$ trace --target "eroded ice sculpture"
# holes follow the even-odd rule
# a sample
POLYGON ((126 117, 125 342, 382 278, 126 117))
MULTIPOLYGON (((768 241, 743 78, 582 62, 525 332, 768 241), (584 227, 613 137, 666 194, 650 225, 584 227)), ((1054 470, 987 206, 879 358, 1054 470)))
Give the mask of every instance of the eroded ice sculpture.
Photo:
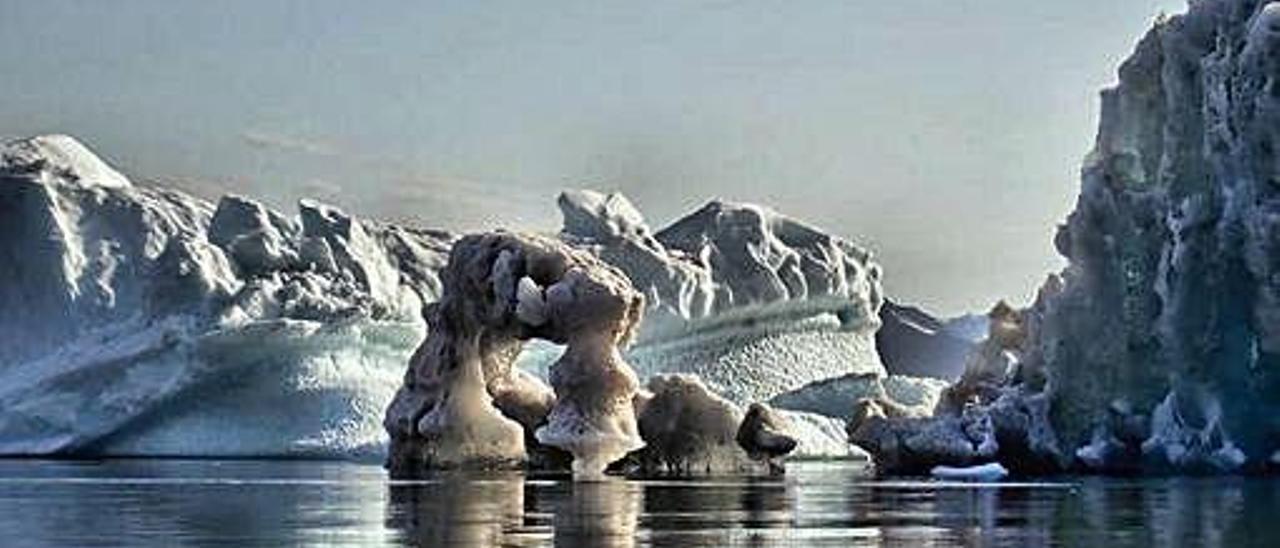
POLYGON ((413 359, 404 384, 388 410, 385 424, 393 439, 388 463, 393 472, 411 474, 426 468, 516 465, 528 459, 526 431, 535 431, 536 442, 572 453, 575 476, 599 476, 608 464, 642 446, 632 403, 640 384, 618 350, 630 341, 643 311, 643 299, 622 273, 592 256, 551 239, 533 235, 500 232, 468 236, 456 242, 442 275, 443 291, 439 301, 428 307, 429 334, 413 359), (555 396, 537 380, 511 368, 523 341, 535 337, 565 345, 565 352, 552 367, 550 377, 555 396))

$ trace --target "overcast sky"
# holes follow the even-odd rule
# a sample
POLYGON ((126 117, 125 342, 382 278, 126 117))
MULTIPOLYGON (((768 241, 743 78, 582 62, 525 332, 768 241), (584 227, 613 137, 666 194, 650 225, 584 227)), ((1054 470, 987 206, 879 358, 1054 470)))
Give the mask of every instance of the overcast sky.
POLYGON ((1095 135, 1098 90, 1114 81, 1115 68, 1159 12, 1181 12, 1182 0, 983 0, 584 2, 111 1, 0 1, 0 137, 56 132, 74 134, 134 178, 170 181, 207 194, 244 192, 292 210, 296 198, 313 195, 365 215, 457 229, 504 226, 553 229, 560 223, 553 197, 565 186, 624 191, 658 227, 712 198, 760 202, 871 247, 885 266, 889 295, 947 314, 986 309, 997 297, 1025 301, 1047 272, 1062 267, 1051 246, 1052 229, 1074 205, 1079 164, 1095 135))

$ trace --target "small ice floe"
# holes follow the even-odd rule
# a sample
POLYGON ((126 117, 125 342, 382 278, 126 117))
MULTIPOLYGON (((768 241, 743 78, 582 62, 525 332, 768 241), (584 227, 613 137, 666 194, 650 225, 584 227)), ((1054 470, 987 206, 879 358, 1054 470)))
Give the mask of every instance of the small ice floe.
POLYGON ((990 463, 982 465, 965 467, 937 466, 931 469, 931 475, 936 478, 947 480, 978 481, 997 481, 1008 476, 1008 470, 999 463, 990 463))

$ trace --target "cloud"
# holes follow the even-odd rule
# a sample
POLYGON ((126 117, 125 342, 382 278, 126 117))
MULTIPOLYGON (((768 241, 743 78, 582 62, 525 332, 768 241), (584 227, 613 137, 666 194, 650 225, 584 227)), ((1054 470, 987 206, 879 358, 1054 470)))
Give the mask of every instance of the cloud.
POLYGON ((251 129, 242 132, 239 137, 247 144, 257 149, 306 154, 320 156, 333 156, 338 154, 338 148, 329 142, 262 130, 251 129))

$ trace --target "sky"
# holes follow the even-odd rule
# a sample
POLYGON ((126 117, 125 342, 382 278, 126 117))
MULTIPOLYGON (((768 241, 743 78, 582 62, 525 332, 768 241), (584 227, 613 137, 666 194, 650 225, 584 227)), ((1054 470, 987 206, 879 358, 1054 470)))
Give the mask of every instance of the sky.
POLYGON ((292 212, 297 198, 316 197, 363 216, 459 230, 505 227, 553 231, 560 224, 554 198, 564 187, 622 191, 660 228, 712 198, 764 204, 870 248, 884 267, 888 295, 945 315, 984 310, 999 298, 1026 303, 1046 274, 1064 266, 1051 245, 1052 232, 1074 205, 1080 162, 1092 144, 1098 115, 1097 92, 1115 81, 1115 70, 1158 14, 1182 12, 1183 0, 927 0, 454 2, 44 0, 0 3, 0 139, 59 132, 74 135, 134 179, 176 185, 210 197, 230 192, 247 194, 292 212))

